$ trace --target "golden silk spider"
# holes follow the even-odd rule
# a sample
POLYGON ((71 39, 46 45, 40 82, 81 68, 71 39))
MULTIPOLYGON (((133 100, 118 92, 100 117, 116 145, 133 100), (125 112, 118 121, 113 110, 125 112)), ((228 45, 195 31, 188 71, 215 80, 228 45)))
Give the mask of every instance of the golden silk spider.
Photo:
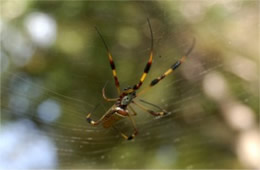
POLYGON ((195 40, 194 38, 191 46, 184 56, 183 56, 176 62, 165 72, 160 76, 151 81, 148 87, 141 91, 137 93, 137 91, 143 83, 150 69, 152 63, 153 57, 153 34, 151 25, 149 19, 147 19, 148 25, 150 30, 151 42, 151 46, 148 63, 146 65, 143 73, 138 83, 131 87, 126 88, 121 92, 118 77, 117 79, 116 69, 111 53, 104 39, 101 34, 97 28, 96 29, 106 49, 115 83, 119 97, 117 98, 107 98, 105 94, 105 86, 102 90, 103 97, 106 101, 111 102, 116 102, 99 120, 95 121, 90 118, 92 113, 87 114, 86 119, 88 123, 95 126, 101 123, 105 129, 106 128, 112 127, 119 131, 119 132, 124 139, 129 140, 133 139, 137 134, 138 132, 136 127, 135 122, 132 116, 137 114, 135 110, 131 106, 132 103, 144 111, 154 116, 162 116, 167 114, 167 111, 156 105, 146 101, 140 99, 139 101, 148 105, 155 107, 160 110, 156 112, 149 109, 134 100, 137 97, 142 93, 143 93, 153 86, 160 82, 163 79, 175 70, 183 63, 185 59, 192 51, 195 44, 195 40), (125 117, 129 118, 132 124, 134 131, 131 135, 127 135, 119 130, 114 125, 117 121, 125 117))

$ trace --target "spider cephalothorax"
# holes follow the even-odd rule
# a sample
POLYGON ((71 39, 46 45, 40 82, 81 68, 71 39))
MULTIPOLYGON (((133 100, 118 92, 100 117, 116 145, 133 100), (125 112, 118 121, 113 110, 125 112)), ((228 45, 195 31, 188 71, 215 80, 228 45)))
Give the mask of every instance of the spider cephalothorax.
POLYGON ((107 128, 112 127, 118 130, 121 135, 124 139, 130 140, 134 138, 137 134, 137 129, 133 118, 131 117, 137 115, 136 111, 130 105, 134 104, 141 109, 146 112, 154 116, 163 116, 168 112, 156 105, 146 101, 139 99, 139 101, 147 105, 153 106, 155 108, 159 111, 154 111, 147 108, 134 100, 137 97, 142 93, 146 92, 146 90, 154 86, 180 66, 184 60, 186 56, 190 54, 193 48, 195 43, 195 38, 193 41, 192 45, 189 49, 184 56, 175 63, 165 72, 160 76, 151 81, 148 87, 141 91, 136 93, 142 85, 149 71, 152 64, 153 54, 153 37, 151 25, 149 19, 147 19, 150 31, 151 37, 151 49, 148 62, 145 67, 144 71, 138 83, 133 86, 133 88, 130 87, 126 88, 121 92, 119 81, 117 77, 115 65, 113 61, 112 56, 104 39, 98 30, 97 31, 103 42, 107 51, 108 56, 113 75, 118 93, 119 97, 117 98, 107 98, 105 94, 105 90, 103 87, 102 93, 105 100, 109 102, 114 100, 115 104, 97 121, 94 121, 90 118, 91 114, 90 112, 86 117, 86 119, 90 124, 95 125, 102 123, 103 127, 107 128), (134 132, 129 136, 122 132, 114 126, 116 122, 124 117, 128 117, 133 125, 134 132))
POLYGON ((120 96, 119 100, 120 102, 120 106, 123 107, 123 108, 128 106, 136 96, 136 91, 132 89, 129 87, 130 88, 125 88, 121 95, 120 96))

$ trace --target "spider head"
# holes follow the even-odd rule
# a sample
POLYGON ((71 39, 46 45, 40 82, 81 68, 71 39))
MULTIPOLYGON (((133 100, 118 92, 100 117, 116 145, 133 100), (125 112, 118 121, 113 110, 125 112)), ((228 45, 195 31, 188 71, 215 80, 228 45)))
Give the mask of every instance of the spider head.
POLYGON ((126 93, 130 91, 132 89, 130 88, 132 87, 128 86, 122 90, 124 91, 122 92, 126 93))
POLYGON ((132 88, 129 86, 126 88, 124 88, 122 93, 125 95, 131 95, 136 96, 136 91, 132 88))
POLYGON ((126 87, 128 88, 124 88, 123 92, 123 96, 121 101, 121 105, 126 105, 130 104, 132 100, 136 97, 136 93, 135 90, 130 87, 126 87))

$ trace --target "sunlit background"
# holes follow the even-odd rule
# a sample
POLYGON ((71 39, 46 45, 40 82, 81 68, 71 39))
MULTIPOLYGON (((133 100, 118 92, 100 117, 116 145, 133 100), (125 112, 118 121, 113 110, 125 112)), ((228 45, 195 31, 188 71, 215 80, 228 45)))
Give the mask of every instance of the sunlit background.
MULTIPOLYGON (((98 1, 53 1, 1 0, 1 17, 0 21, 1 43, 1 119, 0 142, 0 169, 30 169, 41 168, 45 169, 68 168, 166 168, 171 169, 175 168, 196 169, 200 168, 231 169, 260 169, 259 92, 259 1, 224 0, 178 1, 143 1, 138 2, 98 1), (153 65, 143 87, 148 86, 149 82, 164 72, 188 50, 193 38, 197 38, 195 48, 184 64, 175 72, 140 97, 156 104, 172 113, 157 119, 137 108, 138 115, 134 117, 139 131, 138 136, 132 141, 126 141, 113 129, 105 129, 101 127, 92 127, 85 120, 85 116, 99 103, 98 109, 92 114, 95 120, 101 117, 113 103, 108 103, 103 100, 101 90, 107 82, 106 94, 113 99, 117 94, 105 49, 95 29, 95 25, 101 31, 113 55, 117 70, 121 88, 137 83, 148 60, 151 40, 146 18, 150 19, 154 36, 155 55, 153 65)), ((121 120, 116 127, 127 133, 131 133, 132 129, 128 120, 121 120)))

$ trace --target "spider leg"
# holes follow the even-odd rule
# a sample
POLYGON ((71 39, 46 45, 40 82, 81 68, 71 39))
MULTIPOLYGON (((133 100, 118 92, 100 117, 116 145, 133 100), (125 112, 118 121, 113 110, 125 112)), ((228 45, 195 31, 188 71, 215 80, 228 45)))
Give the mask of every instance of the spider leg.
POLYGON ((112 73, 114 78, 115 84, 119 95, 120 93, 120 86, 116 71, 116 68, 113 60, 112 55, 103 37, 97 28, 98 27, 95 27, 97 32, 98 32, 99 35, 106 49, 110 64, 112 71, 112 73))
POLYGON ((135 137, 138 133, 135 122, 131 115, 129 113, 129 118, 131 122, 134 129, 134 132, 129 136, 127 140, 131 140, 131 139, 135 138, 135 137))
POLYGON ((137 96, 142 94, 152 87, 158 83, 171 73, 175 70, 184 62, 186 57, 190 54, 194 47, 195 43, 195 39, 194 38, 191 46, 184 56, 183 56, 168 69, 167 71, 157 78, 151 81, 148 87, 147 87, 138 93, 137 96))
POLYGON ((135 137, 138 133, 135 123, 135 122, 131 116, 132 115, 128 115, 129 118, 131 122, 134 129, 134 132, 129 136, 122 132, 117 128, 114 126, 113 125, 114 130, 115 128, 125 140, 131 140, 135 138, 135 137))
POLYGON ((130 106, 128 106, 133 114, 133 116, 136 116, 137 114, 135 110, 129 105, 130 106))
POLYGON ((148 24, 149 26, 151 37, 151 46, 149 58, 148 63, 146 65, 143 73, 138 84, 134 85, 133 89, 136 90, 140 88, 148 73, 152 64, 153 54, 153 35, 151 25, 149 19, 147 19, 148 24))
POLYGON ((115 109, 110 109, 109 111, 102 116, 99 120, 95 121, 91 118, 90 118, 92 113, 87 114, 86 119, 86 121, 92 125, 96 126, 97 125, 98 125, 104 120, 107 118, 108 118, 114 113, 118 111, 115 109))
POLYGON ((139 99, 139 101, 144 103, 148 105, 150 105, 166 113, 170 113, 169 112, 159 106, 149 102, 142 99, 139 99))
POLYGON ((102 90, 102 95, 105 100, 109 102, 113 101, 117 101, 119 99, 117 98, 107 98, 105 94, 105 86, 102 90))
POLYGON ((168 113, 163 110, 156 112, 151 110, 140 104, 133 101, 132 102, 132 103, 139 107, 141 109, 150 114, 154 116, 163 116, 167 114, 168 113))

